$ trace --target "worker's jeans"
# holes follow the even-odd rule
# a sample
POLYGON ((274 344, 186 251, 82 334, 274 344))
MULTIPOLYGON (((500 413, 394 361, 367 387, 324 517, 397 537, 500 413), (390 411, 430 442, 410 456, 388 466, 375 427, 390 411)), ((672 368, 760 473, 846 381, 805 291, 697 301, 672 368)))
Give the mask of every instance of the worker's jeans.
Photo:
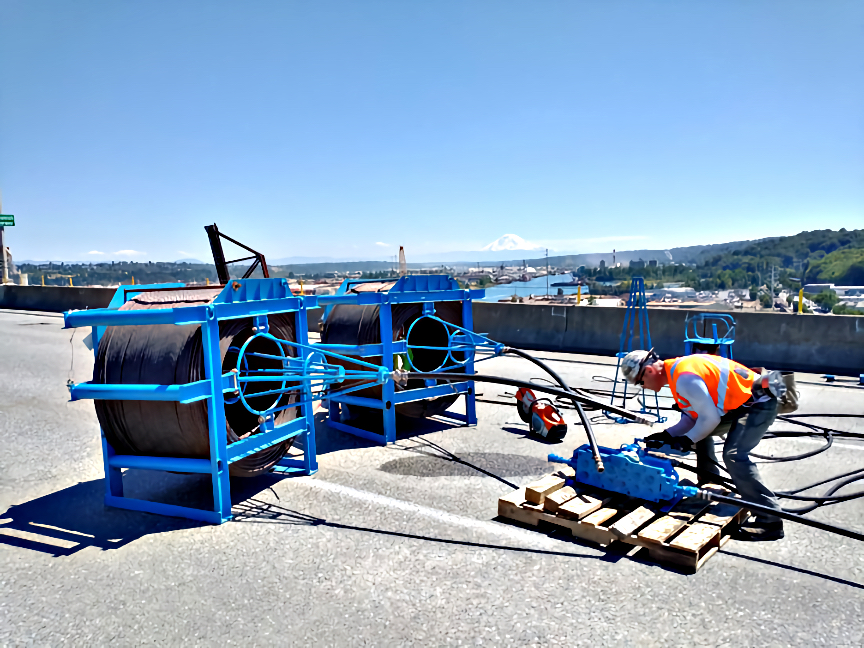
MULTIPOLYGON (((780 507, 773 493, 763 482, 756 465, 750 458, 749 454, 761 441, 765 433, 776 418, 778 403, 776 399, 772 398, 767 401, 753 404, 750 408, 740 408, 723 419, 728 421, 729 428, 723 450, 724 463, 732 478, 741 497, 747 500, 779 511, 780 507), (741 420, 745 414, 747 418, 743 424, 741 420)), ((696 444, 697 470, 719 474, 712 435, 696 444)), ((757 516, 760 521, 773 522, 780 518, 761 514, 757 516)), ((722 420, 714 434, 722 434, 725 427, 722 420)))

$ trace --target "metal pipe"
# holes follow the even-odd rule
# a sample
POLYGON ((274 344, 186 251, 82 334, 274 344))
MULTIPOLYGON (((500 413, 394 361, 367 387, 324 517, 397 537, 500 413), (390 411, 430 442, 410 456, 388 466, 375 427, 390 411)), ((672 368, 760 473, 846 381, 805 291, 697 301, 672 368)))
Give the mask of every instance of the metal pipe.
POLYGON ((140 456, 134 455, 115 455, 108 460, 109 465, 114 468, 127 468, 138 469, 207 474, 211 472, 210 460, 206 459, 163 457, 140 456))

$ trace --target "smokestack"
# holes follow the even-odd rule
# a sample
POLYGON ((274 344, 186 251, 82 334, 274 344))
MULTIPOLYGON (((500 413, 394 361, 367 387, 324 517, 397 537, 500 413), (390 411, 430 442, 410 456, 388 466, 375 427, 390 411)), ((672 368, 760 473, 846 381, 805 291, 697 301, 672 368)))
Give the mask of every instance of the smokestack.
POLYGON ((404 276, 408 274, 407 265, 405 254, 403 245, 399 247, 399 275, 404 276))

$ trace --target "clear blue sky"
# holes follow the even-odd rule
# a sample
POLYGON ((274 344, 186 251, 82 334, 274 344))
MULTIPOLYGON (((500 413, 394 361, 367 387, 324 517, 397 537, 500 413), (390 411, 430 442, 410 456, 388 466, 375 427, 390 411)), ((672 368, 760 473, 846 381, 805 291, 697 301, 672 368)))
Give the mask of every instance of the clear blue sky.
POLYGON ((594 251, 697 244, 794 233, 807 229, 864 227, 864 1, 741 0, 381 1, 168 2, 4 0, 0 7, 0 184, 4 213, 15 213, 18 223, 8 234, 16 259, 102 259, 120 257, 159 260, 210 256, 202 226, 212 222, 274 258, 296 256, 386 258, 403 244, 410 257, 435 251, 475 250, 508 231, 558 250, 594 251))

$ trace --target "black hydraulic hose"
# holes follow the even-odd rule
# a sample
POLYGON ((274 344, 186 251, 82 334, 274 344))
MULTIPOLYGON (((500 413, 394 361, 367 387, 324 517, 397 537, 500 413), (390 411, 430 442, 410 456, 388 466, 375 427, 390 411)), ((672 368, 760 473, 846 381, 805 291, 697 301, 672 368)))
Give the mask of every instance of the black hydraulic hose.
POLYGON ((531 362, 541 368, 548 374, 563 388, 569 391, 572 390, 555 371, 545 363, 537 358, 519 349, 510 347, 506 347, 503 352, 505 354, 509 354, 518 356, 531 362))
MULTIPOLYGON (((750 455, 759 459, 778 463, 794 461, 805 459, 822 453, 829 449, 833 444, 833 434, 827 433, 824 435, 827 441, 825 445, 808 452, 790 456, 776 457, 767 455, 763 455, 751 452, 750 455)), ((776 436, 770 436, 767 435, 762 439, 781 438, 776 436)), ((816 436, 811 434, 806 436, 816 436)))
POLYGON ((778 416, 778 418, 786 419, 809 418, 864 418, 864 414, 840 413, 833 414, 809 413, 793 413, 791 414, 786 414, 778 416))
MULTIPOLYGON (((831 487, 823 497, 814 497, 812 503, 797 509, 785 509, 795 513, 807 513, 820 507, 824 506, 828 506, 860 498, 864 495, 864 491, 860 491, 846 495, 835 496, 834 493, 850 484, 864 479, 864 475, 859 474, 848 478, 831 487)), ((797 499, 804 499, 803 497, 795 496, 791 496, 797 499)), ((790 496, 777 495, 780 497, 789 498, 790 496)))
MULTIPOLYGON (((826 414, 812 413, 810 414, 798 414, 778 415, 776 419, 789 423, 801 426, 806 427, 812 430, 819 430, 829 432, 838 437, 864 439, 864 433, 859 433, 841 430, 814 423, 808 423, 796 419, 803 418, 864 418, 864 414, 851 414, 847 413, 831 414, 826 414)), ((791 432, 786 433, 775 433, 773 434, 794 435, 797 433, 791 432)), ((799 435, 807 435, 807 433, 799 433, 799 435)))
POLYGON ((797 494, 815 487, 818 486, 864 472, 864 468, 860 468, 849 472, 822 480, 818 482, 805 486, 796 488, 795 490, 785 491, 780 492, 776 494, 788 495, 793 494, 797 494))
POLYGON ((471 381, 505 385, 521 388, 531 389, 552 395, 578 401, 583 404, 591 405, 603 410, 610 412, 631 420, 651 426, 653 422, 623 408, 603 403, 582 395, 556 388, 539 385, 530 382, 500 377, 477 374, 408 372, 397 371, 395 377, 397 381, 406 380, 438 380, 452 382, 471 381))
MULTIPOLYGON (((574 405, 587 436, 592 453, 598 472, 602 472, 605 470, 596 439, 591 423, 585 413, 581 403, 575 397, 571 399, 574 405)), ((511 354, 520 357, 533 363, 545 371, 566 391, 575 395, 575 390, 568 385, 553 369, 540 360, 521 350, 509 347, 504 350, 504 354, 511 354)))
POLYGON ((856 540, 864 542, 864 534, 854 531, 807 518, 797 514, 771 508, 738 498, 725 496, 712 491, 700 489, 697 495, 704 499, 725 503, 744 508, 754 513, 761 513, 833 533, 856 540))

